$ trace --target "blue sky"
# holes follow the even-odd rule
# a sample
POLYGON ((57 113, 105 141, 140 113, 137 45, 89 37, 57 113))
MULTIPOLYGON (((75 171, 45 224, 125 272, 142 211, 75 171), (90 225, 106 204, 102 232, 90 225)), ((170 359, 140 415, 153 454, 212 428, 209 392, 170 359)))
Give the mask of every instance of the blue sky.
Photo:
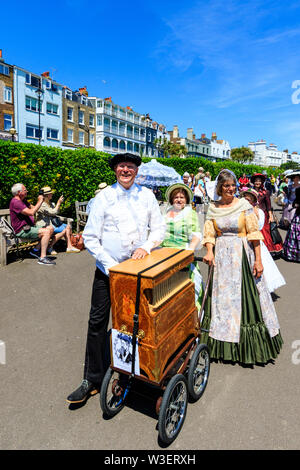
POLYGON ((163 123, 171 130, 174 124, 179 125, 180 135, 185 136, 187 127, 193 127, 197 137, 204 133, 209 136, 216 131, 218 138, 229 140, 232 147, 246 145, 249 141, 263 138, 269 143, 276 143, 279 149, 300 152, 300 54, 300 5, 298 1, 254 0, 249 1, 219 0, 195 1, 163 0, 115 2, 67 0, 36 1, 32 4, 19 0, 12 3, 6 2, 1 6, 0 48, 6 61, 37 73, 49 71, 56 81, 73 89, 86 85, 91 96, 109 97, 122 106, 132 106, 137 112, 150 114, 153 119, 163 123))

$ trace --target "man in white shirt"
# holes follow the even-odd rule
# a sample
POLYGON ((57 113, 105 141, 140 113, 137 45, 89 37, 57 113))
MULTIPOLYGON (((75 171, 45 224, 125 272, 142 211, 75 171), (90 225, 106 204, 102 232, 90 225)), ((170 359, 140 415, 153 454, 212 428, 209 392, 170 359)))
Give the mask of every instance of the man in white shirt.
POLYGON ((110 310, 109 273, 109 268, 129 258, 142 259, 149 254, 153 248, 161 243, 165 234, 165 223, 160 211, 158 203, 152 191, 144 187, 139 186, 134 182, 141 161, 141 157, 128 153, 115 155, 109 162, 110 166, 115 172, 117 183, 104 189, 95 197, 83 235, 85 246, 96 261, 96 269, 93 287, 89 323, 88 327, 84 373, 84 378, 80 386, 66 399, 70 403, 83 403, 90 395, 94 395, 99 389, 108 365, 105 360, 105 350, 110 310))

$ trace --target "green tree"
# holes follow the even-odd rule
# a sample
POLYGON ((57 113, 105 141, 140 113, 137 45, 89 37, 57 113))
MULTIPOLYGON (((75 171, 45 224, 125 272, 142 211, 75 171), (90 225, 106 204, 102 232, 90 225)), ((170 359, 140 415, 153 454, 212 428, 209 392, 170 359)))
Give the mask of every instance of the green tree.
POLYGON ((156 147, 164 157, 179 157, 183 155, 184 157, 187 153, 187 149, 185 146, 168 141, 165 137, 162 141, 161 137, 158 139, 154 139, 154 144, 156 147))
POLYGON ((295 169, 299 169, 300 167, 299 163, 298 163, 294 161, 289 161, 291 162, 287 162, 281 165, 280 168, 282 170, 295 169))
POLYGON ((230 156, 232 160, 241 163, 249 163, 253 161, 254 159, 254 154, 252 150, 247 147, 242 146, 242 147, 233 148, 231 151, 231 155, 230 156))

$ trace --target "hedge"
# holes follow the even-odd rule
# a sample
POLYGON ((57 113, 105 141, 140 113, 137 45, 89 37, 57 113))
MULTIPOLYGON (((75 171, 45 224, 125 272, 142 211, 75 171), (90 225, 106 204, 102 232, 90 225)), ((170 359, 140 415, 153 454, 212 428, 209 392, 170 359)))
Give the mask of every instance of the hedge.
MULTIPOLYGON (((15 143, 8 141, 0 141, 0 208, 8 208, 11 197, 11 186, 16 183, 23 183, 28 191, 28 200, 35 205, 39 189, 47 185, 56 190, 52 200, 56 201, 63 192, 65 200, 62 206, 61 214, 67 216, 75 218, 75 200, 81 201, 88 200, 94 196, 94 192, 100 182, 105 182, 110 185, 115 182, 115 175, 108 165, 109 154, 89 149, 64 150, 56 147, 49 147, 33 144, 15 143)), ((181 176, 185 172, 196 174, 200 166, 211 173, 213 180, 222 168, 225 167, 234 171, 238 177, 244 173, 250 174, 264 170, 261 166, 251 165, 247 166, 227 160, 214 163, 203 158, 192 157, 190 158, 166 158, 158 159, 161 163, 173 167, 181 176)), ((148 162, 151 158, 143 158, 143 162, 148 162)), ((266 169, 269 174, 272 170, 266 169)))

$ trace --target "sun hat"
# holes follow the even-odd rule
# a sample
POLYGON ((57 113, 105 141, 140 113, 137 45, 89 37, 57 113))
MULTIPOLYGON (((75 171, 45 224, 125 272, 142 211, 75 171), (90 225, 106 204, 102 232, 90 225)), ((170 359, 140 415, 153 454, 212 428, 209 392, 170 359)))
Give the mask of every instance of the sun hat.
POLYGON ((190 176, 188 172, 186 172, 182 175, 188 177, 190 176))
POLYGON ((247 188, 249 189, 245 189, 241 190, 240 195, 240 197, 244 197, 247 194, 251 194, 256 200, 257 202, 259 194, 258 193, 255 189, 251 188, 247 188))
POLYGON ((257 177, 261 178, 263 182, 266 180, 266 175, 265 175, 261 173, 254 173, 251 177, 250 179, 253 184, 254 182, 257 177))
POLYGON ((118 164, 122 162, 131 162, 135 164, 136 166, 140 166, 142 162, 142 160, 140 156, 129 153, 124 153, 122 154, 117 154, 112 157, 108 162, 111 169, 114 170, 114 167, 118 164))
POLYGON ((188 198, 188 202, 186 203, 190 204, 192 202, 194 195, 192 191, 188 186, 183 183, 175 183, 167 188, 165 195, 165 199, 168 203, 172 203, 170 201, 171 195, 175 189, 182 189, 186 191, 188 198))
POLYGON ((41 190, 43 191, 43 195, 46 195, 51 194, 55 192, 55 190, 52 190, 50 186, 44 186, 46 187, 42 187, 41 190))
POLYGON ((291 178, 295 176, 300 176, 300 169, 299 171, 295 170, 297 171, 293 171, 293 172, 286 175, 286 177, 291 178))

